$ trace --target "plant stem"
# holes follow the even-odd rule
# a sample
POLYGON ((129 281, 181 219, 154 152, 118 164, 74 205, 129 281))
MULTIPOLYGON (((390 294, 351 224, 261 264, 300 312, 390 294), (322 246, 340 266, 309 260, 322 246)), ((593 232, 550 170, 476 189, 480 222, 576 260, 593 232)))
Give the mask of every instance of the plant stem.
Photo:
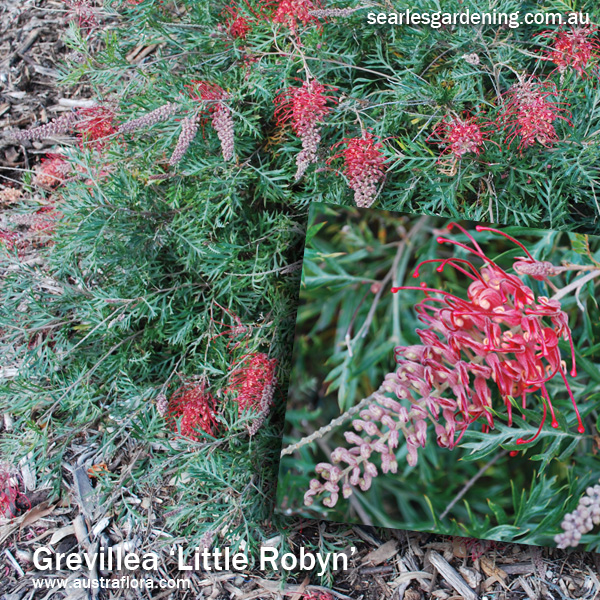
POLYGON ((481 468, 463 487, 459 492, 447 506, 443 513, 439 516, 440 521, 444 519, 457 502, 461 500, 462 498, 468 491, 485 473, 485 472, 499 460, 508 454, 509 450, 503 450, 481 468))

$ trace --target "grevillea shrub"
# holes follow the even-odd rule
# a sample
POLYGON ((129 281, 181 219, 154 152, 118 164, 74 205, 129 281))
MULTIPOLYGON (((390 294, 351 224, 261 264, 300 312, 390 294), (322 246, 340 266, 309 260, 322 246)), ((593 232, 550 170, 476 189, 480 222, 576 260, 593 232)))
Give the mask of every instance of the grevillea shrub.
MULTIPOLYGON (((120 6, 122 33, 114 36, 100 57, 91 55, 88 42, 101 34, 84 22, 92 4, 77 1, 69 7, 82 19, 83 41, 75 45, 74 78, 88 76, 104 97, 97 107, 75 110, 31 135, 65 128, 69 119, 89 120, 90 128, 76 127, 89 147, 114 139, 123 142, 110 128, 131 132, 147 114, 154 139, 152 154, 145 156, 156 172, 146 173, 150 181, 160 181, 189 167, 183 159, 200 125, 207 123, 217 136, 203 132, 209 145, 217 137, 223 160, 240 164, 242 176, 264 196, 281 199, 292 190, 300 204, 316 199, 346 203, 356 200, 367 205, 373 196, 369 186, 366 200, 356 189, 364 179, 343 177, 344 170, 326 168, 333 147, 364 129, 387 144, 385 183, 373 204, 385 209, 406 209, 429 214, 446 214, 501 223, 536 224, 589 232, 600 231, 596 192, 600 184, 595 168, 595 129, 599 118, 593 101, 599 82, 598 6, 586 0, 577 9, 590 15, 589 23, 572 15, 561 26, 531 25, 483 25, 474 46, 472 27, 373 26, 368 23, 369 7, 357 1, 335 6, 316 0, 220 0, 202 11, 193 9, 180 31, 166 35, 163 27, 178 28, 178 21, 161 2, 123 2, 120 6), (149 39, 159 39, 158 57, 140 59, 144 85, 123 87, 127 94, 120 96, 122 61, 137 60, 135 52, 149 39), (196 107, 181 92, 195 79, 198 83, 196 107), (128 24, 143 23, 143 31, 132 32, 128 24), (177 114, 165 117, 170 106, 178 105, 177 114), (199 67, 194 58, 198 53, 207 58, 199 67), (293 136, 281 130, 289 122, 293 136)), ((463 6, 456 0, 443 0, 443 10, 460 12, 463 6)), ((483 0, 477 0, 471 9, 485 11, 489 8, 483 0)))
MULTIPOLYGON (((277 401, 253 437, 244 429, 259 412, 250 408, 239 413, 230 379, 249 365, 239 357, 257 352, 276 362, 277 390, 285 390, 292 359, 291 348, 308 204, 323 201, 353 206, 362 179, 330 158, 366 131, 387 158, 382 178, 377 167, 364 180, 378 183, 373 207, 484 219, 511 225, 537 224, 589 233, 600 230, 595 196, 600 185, 597 169, 597 50, 593 49, 582 78, 573 67, 561 73, 547 57, 551 38, 539 36, 548 26, 481 27, 476 36, 471 27, 373 27, 366 24, 367 4, 246 0, 160 2, 127 0, 98 9, 98 25, 77 29, 77 14, 68 36, 69 57, 60 68, 64 81, 91 91, 96 107, 68 109, 42 98, 36 122, 14 126, 15 150, 34 158, 41 145, 57 144, 74 169, 56 190, 26 188, 15 209, 29 223, 3 222, 0 237, 18 246, 29 235, 39 206, 51 205, 63 215, 51 235, 24 242, 41 253, 33 262, 17 264, 21 257, 1 243, 2 287, 0 318, 2 364, 17 374, 0 385, 0 405, 13 416, 18 436, 0 436, 0 452, 14 462, 41 448, 32 460, 42 485, 51 487, 52 501, 68 501, 66 461, 82 439, 109 465, 120 464, 125 451, 143 452, 130 471, 113 474, 134 497, 160 497, 161 531, 186 538, 186 545, 244 543, 251 549, 273 535, 269 522, 285 536, 267 501, 275 485, 283 404, 277 401), (546 100, 571 112, 573 127, 558 117, 552 146, 537 143, 520 151, 504 142, 508 132, 496 128, 477 152, 465 152, 460 160, 428 140, 436 126, 451 115, 480 115, 499 124, 512 87, 531 74, 556 85, 557 95, 546 100), (201 372, 210 378, 210 392, 217 404, 218 438, 199 433, 197 444, 185 444, 165 423, 166 406, 177 381, 193 381, 201 372), (234 337, 218 335, 216 302, 253 328, 234 337), (451 171, 440 170, 440 156, 457 164, 451 171), (220 90, 226 94, 212 102, 203 95, 220 90), (234 125, 234 158, 225 161, 231 151, 231 119, 234 125), (188 87, 195 81, 207 84, 194 95, 188 87)), ((401 336, 419 327, 404 294, 379 293, 381 277, 367 270, 353 274, 353 293, 326 288, 332 302, 344 302, 332 357, 315 344, 310 355, 332 369, 331 381, 316 389, 306 380, 298 425, 329 387, 349 403, 392 369, 393 346, 420 343, 401 336), (389 313, 376 343, 355 334, 352 315, 362 316, 374 296, 389 313), (347 334, 358 358, 368 349, 369 360, 355 373, 344 344, 347 334), (391 299, 404 309, 394 314, 391 299)), ((434 460, 449 474, 449 460, 470 443, 497 450, 500 438, 481 433, 473 423, 453 452, 441 452, 433 439, 420 450, 416 468, 399 456, 399 469, 427 470, 436 488, 430 495, 440 514, 452 488, 437 478, 434 460)), ((535 481, 530 467, 533 448, 551 442, 547 432, 575 432, 577 426, 559 375, 546 383, 561 428, 551 429, 549 419, 532 445, 503 444, 512 450, 516 486, 535 481)), ((389 270, 394 259, 381 249, 393 233, 382 221, 357 235, 341 232, 353 261, 355 241, 364 255, 381 258, 389 270)), ((504 434, 505 414, 494 418, 495 434, 528 438, 537 431, 542 403, 535 394, 525 409, 527 420, 515 417, 509 433, 504 434)), ((118 514, 131 515, 133 529, 156 535, 142 512, 131 510, 130 500, 99 480, 98 492, 118 514)), ((577 358, 581 368, 572 389, 589 436, 585 362, 598 363, 594 354, 577 358)), ((562 501, 553 536, 564 513, 575 508, 566 501, 567 491, 552 483, 535 487, 542 507, 550 491, 562 501)), ((520 509, 520 531, 540 540, 534 501, 520 509)), ((576 343, 586 350, 589 324, 569 323, 576 343)), ((426 501, 396 487, 408 510, 426 501)), ((464 486, 479 466, 465 460, 465 475, 451 480, 464 486)), ((333 329, 326 311, 310 339, 333 329)), ((597 2, 583 0, 578 7, 598 20, 597 2)), ((443 0, 443 10, 462 11, 458 0, 443 0)), ((493 491, 504 491, 509 477, 495 478, 493 491)), ((475 0, 471 10, 489 11, 489 1, 475 0)), ((366 494, 381 490, 380 475, 366 494)), ((464 526, 470 535, 481 533, 473 523, 464 526)), ((578 295, 585 303, 589 289, 578 295)))
POLYGON ((287 433, 280 471, 279 504, 285 511, 362 523, 364 513, 372 524, 457 534, 463 528, 475 537, 552 544, 573 495, 600 473, 592 453, 593 409, 600 384, 583 357, 596 338, 589 328, 598 315, 591 294, 600 281, 599 239, 563 238, 558 232, 495 227, 367 211, 356 212, 324 206, 311 209, 296 338, 296 357, 288 404, 287 433), (566 477, 567 468, 593 465, 581 484, 566 477), (307 410, 301 406, 313 392, 319 399, 307 410), (355 495, 363 508, 355 514, 351 500, 355 495), (488 505, 478 500, 496 489, 488 505), (512 495, 511 488, 524 491, 521 497, 512 495))

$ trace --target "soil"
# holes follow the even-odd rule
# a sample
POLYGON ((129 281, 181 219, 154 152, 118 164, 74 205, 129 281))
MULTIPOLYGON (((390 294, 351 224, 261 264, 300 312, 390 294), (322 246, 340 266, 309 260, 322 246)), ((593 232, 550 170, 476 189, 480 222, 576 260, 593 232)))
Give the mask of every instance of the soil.
POLYGON ((25 129, 47 122, 76 107, 89 105, 92 90, 87 85, 59 86, 58 81, 61 74, 61 66, 70 52, 63 40, 73 16, 61 0, 1 0, 0 5, 0 120, 0 187, 18 187, 25 172, 35 167, 43 156, 57 143, 66 140, 47 140, 21 144, 10 138, 9 131, 13 129, 25 129))

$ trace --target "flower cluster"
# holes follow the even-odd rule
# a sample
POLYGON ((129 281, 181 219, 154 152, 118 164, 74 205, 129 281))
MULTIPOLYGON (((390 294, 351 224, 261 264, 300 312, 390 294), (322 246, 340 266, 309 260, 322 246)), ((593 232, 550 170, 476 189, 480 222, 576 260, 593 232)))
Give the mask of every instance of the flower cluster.
POLYGON ((206 387, 206 381, 190 382, 186 383, 176 390, 170 398, 166 414, 167 419, 174 431, 179 431, 183 437, 199 442, 201 435, 200 431, 212 436, 216 434, 218 428, 215 416, 215 400, 206 387))
POLYGON ((111 108, 99 105, 99 106, 78 109, 77 114, 77 121, 74 128, 79 132, 81 148, 89 146, 98 151, 102 151, 112 139, 117 132, 114 122, 115 116, 114 112, 111 108))
POLYGON ((57 221, 62 218, 63 214, 51 205, 40 208, 34 215, 34 219, 31 225, 32 230, 38 233, 42 232, 50 236, 54 231, 57 221))
POLYGON ((45 158, 41 161, 34 178, 33 183, 43 188, 50 189, 54 188, 63 183, 69 175, 71 171, 71 166, 65 157, 59 154, 47 154, 45 158))
POLYGON ((581 537, 594 529, 594 527, 600 524, 600 483, 587 488, 586 492, 580 500, 577 508, 572 512, 566 515, 561 525, 563 532, 555 536, 555 541, 559 548, 575 547, 579 544, 581 537))
POLYGON ((549 82, 541 83, 532 78, 523 79, 508 91, 508 100, 503 114, 504 126, 508 133, 506 141, 508 148, 516 137, 520 137, 519 150, 527 149, 538 143, 547 148, 552 146, 559 138, 554 126, 554 122, 561 119, 572 125, 568 117, 563 115, 567 111, 553 100, 558 94, 556 86, 549 82))
POLYGON ((199 127, 197 115, 194 114, 193 116, 187 117, 182 120, 180 134, 174 150, 169 160, 169 165, 173 166, 180 162, 187 151, 191 143, 196 136, 199 127))
MULTIPOLYGON (((517 275, 508 273, 486 255, 474 237, 454 222, 448 229, 458 228, 469 239, 467 244, 441 235, 437 240, 439 244, 450 244, 465 250, 484 263, 479 269, 466 259, 452 257, 426 260, 417 266, 413 276, 419 279, 421 267, 428 264, 437 264, 437 273, 451 267, 470 281, 465 298, 423 284, 392 288, 393 294, 402 290, 420 291, 426 295, 415 307, 419 319, 427 327, 416 331, 422 344, 395 348, 397 370, 387 375, 380 389, 371 398, 367 406, 352 423, 354 431, 344 432, 350 448, 336 448, 331 455, 332 463, 319 463, 315 471, 324 481, 313 479, 305 496, 305 504, 310 505, 315 495, 329 493, 322 503, 331 507, 337 502, 340 491, 347 498, 355 485, 366 491, 379 471, 371 457, 379 454, 383 473, 396 473, 395 451, 401 433, 406 441, 407 461, 410 466, 417 465, 418 447, 426 447, 429 423, 433 424, 439 447, 451 449, 456 446, 469 426, 476 421, 482 422, 485 432, 493 428, 492 393, 495 387, 506 408, 509 427, 512 423, 513 399, 519 399, 524 410, 531 394, 541 392, 543 412, 538 431, 529 439, 517 438, 516 444, 530 444, 540 435, 549 409, 553 428, 559 427, 546 383, 557 375, 562 378, 574 408, 580 433, 584 433, 584 427, 565 373, 565 366, 558 346, 560 338, 570 341, 572 362, 571 377, 576 375, 574 350, 567 316, 558 301, 536 295, 517 275)), ((527 255, 514 260, 522 272, 528 265, 540 280, 548 270, 534 268, 538 263, 521 243, 501 231, 478 225, 477 231, 489 231, 503 236, 518 245, 527 255)))
POLYGON ((319 0, 278 0, 272 18, 274 22, 286 25, 292 33, 296 32, 299 23, 305 26, 311 24, 318 24, 318 19, 314 16, 313 11, 318 10, 320 6, 319 0))
POLYGON ((78 119, 78 113, 71 111, 43 125, 27 130, 18 130, 11 132, 11 136, 20 141, 36 140, 43 139, 62 134, 68 131, 78 119))
POLYGON ((0 204, 4 204, 8 205, 16 203, 22 196, 22 190, 14 187, 4 187, 0 192, 0 204))
POLYGON ((149 112, 144 115, 121 124, 117 128, 119 133, 130 133, 142 128, 146 128, 158 123, 165 121, 177 111, 179 107, 176 103, 169 102, 149 112))
POLYGON ((0 517, 8 518, 12 518, 17 515, 19 510, 32 508, 29 500, 19 489, 19 481, 17 475, 13 474, 11 469, 1 465, 0 470, 0 517))
POLYGON ((461 118, 456 116, 449 119, 445 119, 437 126, 429 140, 433 140, 445 148, 444 153, 449 152, 458 159, 460 159, 467 154, 472 154, 479 155, 484 145, 485 137, 485 133, 478 122, 476 117, 461 118))
POLYGON ((579 75, 583 75, 592 58, 597 58, 596 52, 598 48, 598 42, 591 38, 597 33, 593 27, 576 27, 569 30, 562 30, 557 33, 551 45, 545 56, 545 60, 550 61, 557 65, 558 70, 561 74, 571 68, 576 71, 579 75))
POLYGON ((229 316, 233 323, 233 325, 228 325, 220 321, 211 320, 212 322, 221 326, 225 329, 221 333, 214 335, 210 340, 211 342, 219 338, 224 336, 228 338, 227 350, 231 351, 237 349, 240 345, 245 344, 247 347, 247 341, 252 334, 253 328, 251 325, 245 325, 237 314, 236 315, 233 311, 222 306, 215 301, 215 304, 229 316))
POLYGON ((14 225, 18 227, 25 227, 29 228, 31 232, 38 233, 43 232, 50 235, 54 230, 56 223, 62 216, 60 212, 51 204, 42 207, 34 212, 26 213, 14 213, 9 216, 9 221, 14 225))
POLYGON ((96 27, 98 23, 96 13, 96 9, 92 5, 90 0, 65 0, 65 3, 71 13, 76 20, 79 27, 84 31, 88 31, 96 27))
POLYGON ((253 437, 264 422, 270 411, 273 401, 273 397, 277 380, 276 376, 277 358, 270 359, 265 353, 252 353, 242 357, 239 363, 233 367, 229 382, 228 391, 235 394, 235 401, 240 415, 250 410, 258 413, 255 419, 248 427, 249 434, 253 437))
POLYGON ((5 246, 7 250, 12 251, 17 245, 17 240, 18 236, 16 232, 8 230, 0 229, 0 245, 5 246))
POLYGON ((302 600, 334 600, 334 598, 331 594, 327 592, 317 591, 309 591, 302 596, 302 600))
POLYGON ((361 138, 347 138, 343 140, 345 147, 342 153, 344 160, 344 172, 350 187, 354 192, 354 199, 357 207, 370 207, 376 199, 379 184, 385 175, 385 166, 386 159, 382 151, 383 145, 375 140, 372 134, 365 132, 361 138))
POLYGON ((279 127, 290 121, 292 129, 302 142, 302 149, 296 158, 297 170, 295 178, 299 180, 304 174, 309 165, 317 161, 317 153, 321 139, 321 124, 325 116, 329 113, 330 109, 327 105, 327 100, 334 100, 329 96, 325 95, 325 86, 314 80, 306 81, 299 87, 291 87, 285 90, 275 98, 276 109, 275 114, 279 127))
POLYGON ((225 102, 229 96, 220 86, 204 81, 194 81, 190 87, 191 92, 194 99, 204 104, 211 115, 212 127, 216 132, 221 144, 222 155, 224 160, 228 161, 232 159, 234 155, 234 123, 231 109, 225 102))
POLYGON ((234 4, 225 7, 221 14, 225 19, 225 29, 231 38, 236 39, 245 40, 248 34, 251 30, 250 22, 244 15, 240 14, 239 8, 234 4))

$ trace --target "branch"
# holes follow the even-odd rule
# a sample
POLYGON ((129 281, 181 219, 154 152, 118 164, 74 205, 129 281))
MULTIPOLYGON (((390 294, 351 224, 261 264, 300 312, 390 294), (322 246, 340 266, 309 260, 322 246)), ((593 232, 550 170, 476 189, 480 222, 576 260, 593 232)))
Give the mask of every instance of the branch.
POLYGON ((555 294, 552 297, 553 300, 559 300, 566 296, 574 290, 579 290, 587 283, 600 276, 600 269, 597 269, 578 279, 577 279, 566 286, 562 288, 555 294))
POLYGON ((361 410, 367 405, 376 400, 376 396, 382 393, 382 388, 379 389, 360 401, 357 405, 353 407, 326 425, 317 430, 308 436, 301 439, 297 442, 288 446, 282 450, 280 456, 290 455, 291 454, 302 447, 324 436, 334 428, 338 426, 361 410))

